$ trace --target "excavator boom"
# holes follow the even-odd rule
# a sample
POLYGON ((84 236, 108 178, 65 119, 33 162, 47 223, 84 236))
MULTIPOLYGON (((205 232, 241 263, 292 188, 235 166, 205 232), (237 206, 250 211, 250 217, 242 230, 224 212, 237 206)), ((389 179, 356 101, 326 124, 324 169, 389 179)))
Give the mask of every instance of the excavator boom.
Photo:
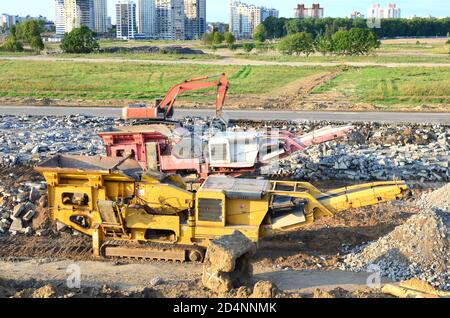
POLYGON ((123 119, 127 120, 132 119, 169 119, 173 117, 174 105, 178 96, 182 93, 187 91, 204 89, 213 87, 217 87, 217 94, 215 106, 216 108, 216 116, 220 117, 222 115, 222 111, 229 85, 229 83, 224 73, 219 75, 201 77, 188 80, 174 86, 169 90, 164 99, 157 103, 156 107, 145 107, 139 106, 134 107, 130 106, 123 109, 123 119), (206 81, 218 78, 220 79, 217 81, 206 81))

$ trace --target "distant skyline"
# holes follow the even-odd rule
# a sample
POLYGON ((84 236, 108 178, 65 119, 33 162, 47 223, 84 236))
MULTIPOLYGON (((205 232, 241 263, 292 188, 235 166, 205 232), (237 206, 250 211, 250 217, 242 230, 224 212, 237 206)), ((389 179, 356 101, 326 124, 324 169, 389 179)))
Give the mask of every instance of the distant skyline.
MULTIPOLYGON (((325 0, 321 1, 317 0, 302 1, 292 0, 284 0, 277 2, 270 0, 241 0, 245 3, 273 7, 280 11, 280 17, 293 18, 293 8, 299 3, 303 3, 309 7, 314 2, 320 3, 325 9, 324 14, 327 17, 345 17, 355 10, 360 12, 366 15, 369 7, 373 4, 379 3, 383 6, 387 6, 390 3, 396 3, 401 10, 401 15, 405 18, 413 15, 422 16, 426 16, 431 15, 437 17, 445 17, 450 16, 450 0, 444 0, 413 1, 403 0, 399 1, 389 0, 382 1, 372 0, 325 0)), ((34 16, 41 15, 53 20, 55 16, 54 7, 54 0, 0 0, 0 13, 4 13, 23 16, 29 15, 34 16)), ((229 0, 207 0, 207 18, 208 22, 228 22, 228 12, 227 8, 229 0)), ((114 6, 117 0, 108 0, 108 15, 115 21, 114 6)))

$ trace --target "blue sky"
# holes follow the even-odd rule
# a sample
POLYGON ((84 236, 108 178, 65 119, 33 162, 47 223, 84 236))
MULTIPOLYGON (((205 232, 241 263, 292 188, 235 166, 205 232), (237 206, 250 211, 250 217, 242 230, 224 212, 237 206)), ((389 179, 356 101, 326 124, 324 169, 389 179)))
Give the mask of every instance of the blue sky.
MULTIPOLYGON (((395 2, 402 10, 402 17, 407 17, 411 15, 425 16, 430 15, 439 17, 446 16, 450 16, 450 0, 357 0, 310 0, 306 1, 300 0, 283 0, 279 1, 267 0, 248 0, 243 2, 260 5, 274 7, 280 10, 280 15, 286 17, 293 17, 293 9, 297 3, 304 3, 309 6, 313 2, 319 2, 325 9, 325 15, 335 17, 344 17, 354 10, 360 11, 365 14, 368 8, 374 3, 379 3, 386 6, 389 2, 395 2)), ((54 17, 54 0, 0 0, 0 13, 3 13, 35 16, 40 15, 46 16, 52 20, 54 17)), ((207 0, 207 17, 208 21, 227 21, 227 8, 228 0, 207 0)), ((114 17, 114 4, 118 1, 114 0, 108 0, 108 14, 114 17)))

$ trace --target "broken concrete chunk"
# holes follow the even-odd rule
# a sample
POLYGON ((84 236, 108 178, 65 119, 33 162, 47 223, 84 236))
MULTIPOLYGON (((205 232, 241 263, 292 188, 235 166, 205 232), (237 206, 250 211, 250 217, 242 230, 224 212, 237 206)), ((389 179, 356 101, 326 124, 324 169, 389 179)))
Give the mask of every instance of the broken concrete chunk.
POLYGON ((24 230, 23 228, 23 233, 26 235, 31 235, 33 232, 31 227, 30 226, 26 227, 24 230))
POLYGON ((35 215, 36 214, 35 210, 29 210, 29 211, 25 213, 25 214, 22 218, 23 220, 27 222, 31 221, 31 220, 35 215))
POLYGON ((22 221, 20 218, 15 218, 11 224, 9 230, 11 233, 15 232, 19 232, 23 230, 23 226, 22 221))
POLYGON ((26 204, 24 203, 20 203, 22 204, 19 204, 14 207, 12 217, 14 218, 18 218, 24 213, 26 208, 26 204))
POLYGON ((152 287, 160 285, 164 283, 164 281, 161 277, 157 276, 158 277, 154 277, 150 282, 150 284, 152 287))
POLYGON ((39 190, 35 187, 32 187, 29 195, 29 200, 34 203, 35 202, 40 198, 40 194, 39 190))
POLYGON ((212 290, 221 292, 228 291, 245 283, 252 276, 252 268, 250 262, 250 258, 254 253, 256 249, 255 244, 240 232, 236 231, 231 235, 224 236, 211 242, 206 253, 203 269, 202 281, 204 286, 212 290))
POLYGON ((57 231, 64 231, 67 227, 66 225, 60 222, 56 222, 56 227, 57 231))

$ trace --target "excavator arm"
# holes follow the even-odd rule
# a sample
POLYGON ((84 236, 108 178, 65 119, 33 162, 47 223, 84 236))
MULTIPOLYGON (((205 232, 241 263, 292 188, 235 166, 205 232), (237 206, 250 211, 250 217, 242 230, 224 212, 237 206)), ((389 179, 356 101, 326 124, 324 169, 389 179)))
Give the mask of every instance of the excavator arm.
POLYGON ((221 118, 222 111, 229 85, 228 81, 224 73, 219 75, 201 77, 188 80, 174 86, 170 89, 162 101, 159 102, 156 107, 126 107, 123 111, 123 118, 127 120, 130 119, 154 119, 162 117, 165 119, 170 118, 173 116, 174 105, 178 96, 182 93, 187 91, 204 89, 206 88, 217 87, 217 94, 215 108, 216 106, 216 116, 221 118), (220 80, 207 82, 207 80, 215 79, 218 78, 220 80))

